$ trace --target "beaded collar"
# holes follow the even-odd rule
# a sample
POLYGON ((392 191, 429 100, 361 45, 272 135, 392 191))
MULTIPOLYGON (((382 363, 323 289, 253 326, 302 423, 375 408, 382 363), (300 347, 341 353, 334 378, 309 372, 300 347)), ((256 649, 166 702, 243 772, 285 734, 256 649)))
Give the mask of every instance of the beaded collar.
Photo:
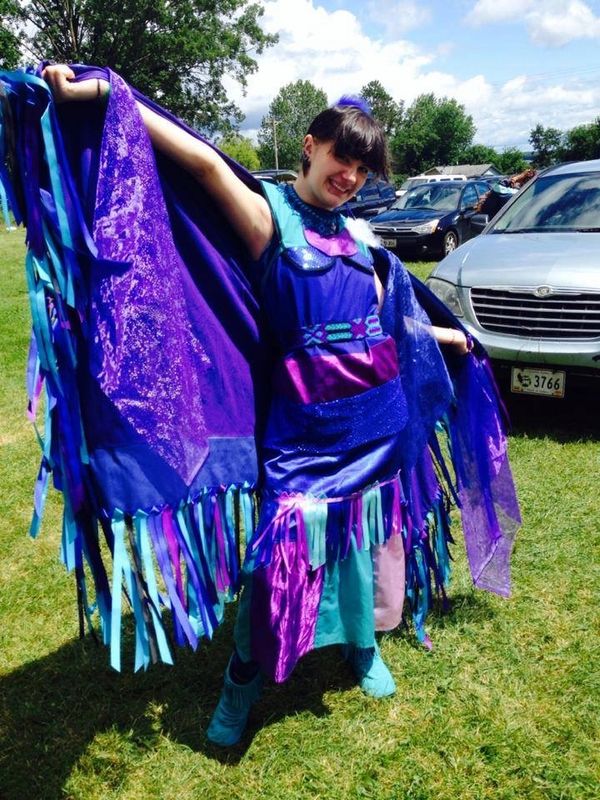
POLYGON ((286 184, 283 188, 284 196, 289 206, 302 217, 303 226, 312 230, 322 236, 330 236, 340 233, 344 227, 344 222, 342 214, 338 210, 331 211, 315 207, 303 201, 298 195, 292 185, 286 184))

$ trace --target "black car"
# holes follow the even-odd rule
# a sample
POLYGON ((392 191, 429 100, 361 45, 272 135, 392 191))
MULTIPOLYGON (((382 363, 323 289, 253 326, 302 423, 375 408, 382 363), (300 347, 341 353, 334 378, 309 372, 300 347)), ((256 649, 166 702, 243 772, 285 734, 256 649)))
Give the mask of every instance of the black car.
POLYGON ((355 196, 355 197, 343 206, 342 212, 351 216, 363 218, 369 218, 375 216, 382 211, 388 208, 396 199, 396 192, 394 186, 383 180, 370 175, 361 189, 355 196))
POLYGON ((480 198, 489 191, 489 183, 484 180, 448 181, 424 184, 413 188, 391 205, 389 209, 370 220, 371 229, 382 239, 383 245, 403 256, 425 257, 430 256, 443 257, 457 248, 460 244, 481 232, 485 224, 481 214, 477 214, 475 208, 480 198))
POLYGON ((274 183, 292 183, 297 179, 297 174, 295 171, 287 169, 264 169, 260 170, 256 170, 251 172, 258 180, 265 180, 274 183))

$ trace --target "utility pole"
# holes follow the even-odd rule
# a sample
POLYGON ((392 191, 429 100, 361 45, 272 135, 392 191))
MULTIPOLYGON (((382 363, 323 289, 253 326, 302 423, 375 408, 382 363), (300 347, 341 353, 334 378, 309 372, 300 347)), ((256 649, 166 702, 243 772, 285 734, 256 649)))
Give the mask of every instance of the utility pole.
POLYGON ((275 163, 275 169, 278 170, 279 168, 278 157, 278 153, 277 132, 276 127, 280 121, 272 117, 267 120, 271 123, 273 131, 273 140, 275 163))

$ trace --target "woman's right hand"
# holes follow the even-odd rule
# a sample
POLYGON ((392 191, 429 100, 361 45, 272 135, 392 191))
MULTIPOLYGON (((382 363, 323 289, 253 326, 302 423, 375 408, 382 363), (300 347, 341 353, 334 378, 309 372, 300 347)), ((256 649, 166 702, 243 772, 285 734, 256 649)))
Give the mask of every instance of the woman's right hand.
POLYGON ((108 82, 95 78, 78 82, 74 82, 75 74, 71 68, 65 64, 47 66, 42 73, 42 78, 47 82, 51 89, 56 103, 75 101, 96 100, 107 93, 108 82))
POLYGON ((55 98, 56 102, 65 102, 73 99, 73 83, 71 82, 75 75, 72 69, 66 64, 59 64, 57 65, 51 65, 45 68, 42 73, 42 77, 49 85, 55 98))

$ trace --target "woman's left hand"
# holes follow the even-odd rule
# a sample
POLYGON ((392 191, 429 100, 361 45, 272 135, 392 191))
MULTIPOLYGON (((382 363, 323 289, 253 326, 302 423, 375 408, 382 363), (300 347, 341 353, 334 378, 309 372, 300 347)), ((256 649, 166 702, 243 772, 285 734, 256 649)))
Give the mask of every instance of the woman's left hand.
POLYGON ((433 333, 436 339, 439 344, 449 345, 455 348, 459 354, 464 355, 468 353, 472 348, 472 341, 463 331, 456 329, 433 326, 433 333))
POLYGON ((465 355, 472 349, 468 338, 462 331, 455 329, 451 329, 452 338, 449 344, 455 348, 461 355, 465 355))

